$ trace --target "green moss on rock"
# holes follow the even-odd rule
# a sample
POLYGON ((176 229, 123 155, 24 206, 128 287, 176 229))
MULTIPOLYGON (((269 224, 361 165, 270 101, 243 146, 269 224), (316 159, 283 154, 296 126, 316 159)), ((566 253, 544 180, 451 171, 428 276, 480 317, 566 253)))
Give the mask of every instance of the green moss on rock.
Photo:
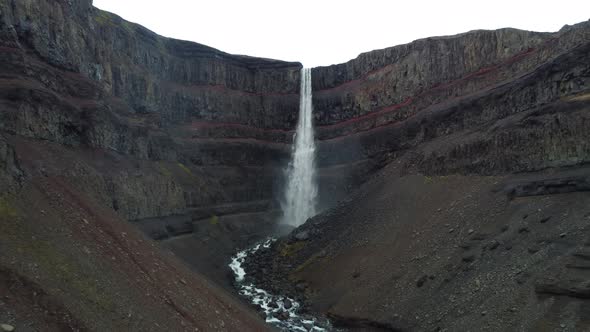
POLYGON ((18 216, 17 210, 15 209, 6 197, 0 197, 0 218, 14 218, 18 216))
POLYGON ((283 244, 280 249, 280 255, 283 257, 290 257, 297 253, 299 251, 305 246, 305 242, 301 241, 297 242, 288 244, 283 244))

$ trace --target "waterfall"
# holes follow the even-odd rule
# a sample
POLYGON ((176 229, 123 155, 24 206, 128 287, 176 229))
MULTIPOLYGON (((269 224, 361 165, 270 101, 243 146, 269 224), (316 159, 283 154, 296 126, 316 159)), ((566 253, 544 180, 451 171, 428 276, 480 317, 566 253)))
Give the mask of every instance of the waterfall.
POLYGON ((315 146, 313 129, 312 112, 313 108, 312 101, 311 72, 311 68, 302 68, 301 73, 300 104, 299 109, 299 117, 293 144, 292 149, 292 156, 287 171, 287 184, 283 205, 283 218, 282 222, 296 227, 302 224, 310 217, 316 214, 316 200, 318 193, 317 185, 315 177, 315 146))

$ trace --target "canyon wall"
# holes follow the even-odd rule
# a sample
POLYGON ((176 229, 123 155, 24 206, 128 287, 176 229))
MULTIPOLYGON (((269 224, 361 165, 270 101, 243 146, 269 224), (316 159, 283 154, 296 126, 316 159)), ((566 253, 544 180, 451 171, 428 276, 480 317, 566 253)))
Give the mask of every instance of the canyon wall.
POLYGON ((588 160, 587 124, 574 117, 564 117, 562 112, 530 113, 539 107, 584 93, 588 86, 587 45, 590 38, 590 24, 586 22, 573 26, 567 26, 557 33, 539 33, 510 29, 490 31, 474 31, 454 36, 428 38, 408 44, 366 53, 344 64, 314 69, 314 101, 318 137, 321 141, 318 157, 325 174, 336 174, 331 188, 337 188, 341 174, 363 175, 358 169, 375 169, 422 144, 438 138, 447 137, 447 146, 443 149, 423 152, 413 158, 409 168, 417 168, 426 173, 456 173, 496 174, 542 169, 548 167, 574 165, 588 160), (527 126, 510 127, 493 125, 497 120, 530 116, 527 126))
MULTIPOLYGON (((0 181, 12 194, 35 178, 58 178, 84 190, 96 201, 143 228, 153 238, 164 239, 192 232, 199 242, 220 236, 231 236, 224 256, 235 247, 265 233, 275 224, 298 111, 300 64, 228 54, 205 45, 161 37, 145 28, 93 7, 91 1, 47 0, 0 0, 0 181)), ((590 157, 587 120, 570 114, 582 113, 588 84, 588 21, 553 33, 540 33, 509 29, 470 32, 454 36, 426 38, 404 45, 365 53, 344 64, 313 69, 314 113, 317 132, 321 207, 329 207, 373 175, 378 169, 408 153, 406 168, 429 174, 469 173, 498 174, 586 163, 590 157), (443 143, 429 150, 415 148, 436 139, 443 143)))
POLYGON ((333 189, 338 187, 348 173, 366 181, 333 207, 313 217, 291 233, 249 258, 245 267, 259 288, 300 299, 316 314, 330 317, 335 327, 355 331, 524 331, 590 330, 587 312, 590 281, 588 259, 590 214, 588 189, 590 150, 590 22, 584 22, 553 33, 534 33, 508 29, 493 31, 477 31, 455 36, 431 38, 384 50, 367 53, 345 64, 314 69, 314 100, 321 172, 333 178, 333 189))
MULTIPOLYGON (((257 318, 199 275, 193 275, 180 263, 166 256, 122 219, 131 222, 198 271, 226 287, 232 287, 225 264, 235 250, 272 233, 279 218, 285 168, 289 158, 298 111, 301 64, 229 54, 204 45, 161 37, 145 28, 93 7, 91 0, 0 0, 0 187, 0 251, 0 292, 6 282, 39 290, 72 320, 58 323, 99 329, 154 328, 160 321, 179 331, 187 326, 220 330, 241 327, 263 330, 257 318), (141 307, 147 318, 128 312, 128 307, 141 307)), ((336 286, 359 290, 359 299, 388 287, 390 273, 379 273, 381 267, 393 265, 410 272, 404 282, 413 283, 423 268, 404 269, 405 252, 391 250, 390 242, 395 236, 420 235, 419 226, 433 220, 432 215, 455 203, 451 199, 465 199, 463 179, 459 177, 451 198, 447 176, 485 176, 486 184, 472 190, 483 198, 475 202, 468 221, 484 221, 503 205, 506 195, 495 187, 506 175, 548 169, 550 174, 590 162, 590 122, 587 111, 590 100, 590 22, 584 22, 549 34, 510 29, 474 31, 454 36, 428 38, 399 46, 365 53, 347 63, 312 69, 321 207, 328 208, 364 183, 366 188, 310 223, 305 248, 287 261, 309 275, 296 276, 307 282, 331 267, 340 280, 317 281, 321 289, 318 310, 330 311, 337 320, 397 327, 398 317, 372 307, 377 316, 351 317, 356 300, 339 302, 330 294, 345 294, 336 286), (378 233, 382 252, 358 251, 358 257, 380 257, 367 273, 376 273, 361 288, 353 283, 361 275, 349 271, 352 255, 339 253, 350 243, 353 253, 374 238, 378 233), (332 257, 342 257, 342 264, 311 265, 325 247, 332 257), (404 210, 409 216, 393 226, 389 218, 404 210), (437 197, 426 209, 419 200, 429 194, 437 197), (410 174, 420 174, 416 181, 396 180, 410 174), (434 194, 429 185, 434 177, 441 183, 434 194), (401 260, 399 264, 390 264, 389 258, 401 260), (493 191, 493 200, 483 196, 493 191)), ((577 180, 542 177, 523 187, 540 191, 578 188, 577 180)), ((467 217, 450 213, 437 224, 440 243, 448 243, 449 225, 467 217)), ((537 283, 542 292, 572 293, 571 284, 537 283)), ((399 326, 436 326, 427 321, 410 319, 399 326)), ((384 309, 385 300, 403 298, 392 293, 375 303, 384 309)), ((559 224, 550 236, 563 238, 559 224)), ((574 213, 571 226, 583 219, 574 213)), ((411 242, 401 242, 413 254, 411 242)), ((496 218, 497 226, 508 218, 496 218)), ((521 219, 520 211, 509 216, 521 219)))
MULTIPOLYGON (((99 151, 108 159, 111 155, 128 163, 115 165, 89 158, 81 175, 72 175, 72 179, 94 177, 98 196, 125 218, 131 220, 185 213, 189 208, 253 201, 270 201, 289 151, 288 144, 298 111, 299 64, 227 54, 203 45, 161 37, 142 27, 91 6, 91 1, 7 1, 0 2, 2 18, 0 32, 2 74, 0 128, 9 140, 24 140, 32 146, 38 141, 51 142, 73 149, 99 151), (137 163, 148 168, 139 171, 130 163, 137 163)), ((43 167, 43 172, 64 173, 67 169, 43 167)))
MULTIPOLYGON (((277 209, 297 113, 300 64, 231 55, 203 45, 161 37, 142 27, 91 6, 91 1, 4 1, 2 5, 2 25, 0 29, 2 48, 2 99, 1 128, 6 135, 47 141, 75 148, 107 151, 130 161, 146 161, 154 176, 132 177, 134 170, 114 166, 122 175, 100 171, 100 198, 130 221, 186 213, 187 209, 211 207, 209 214, 224 213, 217 206, 231 204, 247 206, 246 210, 277 209), (171 171, 162 170, 161 163, 173 165, 171 171)), ((511 107, 504 107, 506 101, 477 98, 489 91, 497 91, 507 81, 524 80, 539 67, 576 48, 588 37, 588 24, 584 23, 555 33, 539 33, 510 29, 470 32, 455 36, 427 38, 408 44, 366 53, 344 64, 315 68, 313 74, 315 118, 320 144, 319 159, 322 206, 330 206, 348 190, 361 183, 396 155, 434 137, 448 135, 517 113, 580 91, 584 85, 579 68, 570 75, 557 74, 529 80, 516 97, 510 98, 511 107), (465 108, 477 109, 469 112, 456 110, 465 108)), ((519 167, 525 169, 551 164, 538 151, 536 159, 506 163, 478 170, 485 173, 506 171, 519 167)), ((420 157, 420 165, 426 171, 441 171, 440 161, 456 150, 451 149, 420 157)), ((498 146, 487 137, 468 143, 474 146, 484 144, 491 150, 498 146)), ((449 170, 460 171, 466 167, 446 165, 449 170)), ((569 152, 555 151, 556 159, 569 152)))

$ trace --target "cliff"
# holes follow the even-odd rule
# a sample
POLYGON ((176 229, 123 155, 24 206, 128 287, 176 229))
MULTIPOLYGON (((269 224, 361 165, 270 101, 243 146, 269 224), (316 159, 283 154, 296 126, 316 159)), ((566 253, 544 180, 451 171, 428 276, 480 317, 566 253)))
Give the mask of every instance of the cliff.
MULTIPOLYGON (((429 38, 408 44, 363 54, 345 64, 314 69, 314 105, 316 113, 317 135, 320 140, 320 165, 326 174, 346 168, 358 177, 355 166, 366 169, 385 164, 402 154, 430 141, 444 137, 448 138, 446 146, 416 155, 413 166, 426 173, 473 173, 490 175, 519 171, 530 171, 556 166, 575 165, 588 159, 587 135, 576 117, 560 117, 559 131, 546 115, 533 125, 492 127, 493 123, 502 119, 510 122, 540 107, 587 91, 587 58, 583 55, 589 39, 589 23, 585 22, 554 33, 537 33, 512 29, 489 31, 476 31, 454 36, 429 38), (575 153, 567 142, 576 142, 578 147, 575 153)), ((334 182, 338 182, 342 174, 337 174, 334 182)))
MULTIPOLYGON (((368 180, 333 207, 313 218, 265 252, 251 258, 245 269, 254 272, 259 287, 304 298, 311 311, 329 316, 337 327, 365 331, 493 331, 588 330, 588 248, 589 132, 590 83, 590 25, 587 21, 548 35, 514 30, 476 31, 456 36, 432 38, 384 50, 367 53, 345 64, 315 69, 315 100, 322 171, 346 169, 364 163, 385 167, 367 174, 368 180)), ((340 175, 332 171, 336 184, 340 175)))
MULTIPOLYGON (((42 140, 74 148, 108 151, 126 160, 141 161, 152 170, 143 172, 144 177, 133 177, 133 168, 113 166, 116 172, 98 170, 96 165, 89 165, 104 204, 113 206, 124 218, 133 220, 184 213, 187 208, 238 202, 269 200, 288 148, 283 144, 291 138, 283 131, 293 126, 297 112, 298 79, 300 64, 230 55, 203 45, 160 37, 140 26, 126 22, 116 16, 93 8, 89 2, 45 1, 2 1, 2 101, 5 111, 0 114, 2 131, 13 136, 42 140)), ((64 173, 62 169, 55 169, 56 174, 64 173)))
MULTIPOLYGON (((225 261, 235 249, 274 232, 282 192, 283 170, 288 161, 299 101, 299 63, 232 55, 204 45, 161 37, 142 27, 92 7, 91 0, 0 0, 0 184, 4 189, 0 197, 0 230, 4 235, 0 247, 13 255, 0 258, 0 268, 25 279, 35 275, 27 266, 37 264, 45 269, 72 261, 69 280, 57 269, 31 287, 43 289, 56 305, 83 325, 98 324, 101 315, 113 308, 94 300, 91 312, 83 312, 88 304, 79 302, 88 289, 77 289, 72 297, 60 291, 86 267, 74 254, 88 242, 102 248, 115 243, 113 258, 135 266, 128 274, 145 273, 159 290, 166 278, 145 267, 159 260, 136 263, 149 246, 132 227, 118 228, 122 220, 128 220, 189 263, 191 267, 229 288, 225 261), (110 238, 76 236, 69 246, 58 230, 36 231, 37 220, 46 220, 46 227, 69 230, 65 234, 77 234, 80 220, 88 220, 95 232, 112 234, 110 238), (49 248, 58 248, 55 256, 44 257, 40 248, 21 246, 30 238, 42 238, 49 248), (136 253, 126 253, 125 233, 142 243, 136 253), (11 265, 22 248, 28 258, 18 267, 11 265)), ((426 176, 501 176, 583 166, 590 159, 589 123, 587 119, 590 24, 586 22, 550 34, 509 29, 474 31, 454 36, 428 38, 408 44, 366 53, 344 64, 313 69, 314 111, 318 149, 321 208, 339 207, 336 202, 385 174, 395 178, 417 173, 426 176), (394 166, 395 173, 383 173, 394 166)), ((183 304, 178 312, 187 324, 207 328, 189 320, 200 312, 198 305, 183 304)), ((233 324, 257 327, 258 322, 236 303, 239 313, 233 324)), ((125 276, 109 274, 99 282, 102 288, 125 276)), ((132 301, 153 308, 153 304, 138 294, 132 301)), ((162 297, 171 308, 186 299, 162 297)), ((96 251, 97 264, 105 264, 106 252, 96 251)), ((211 290, 212 298, 225 298, 223 291, 211 290)), ((177 279, 186 280, 188 271, 181 270, 177 279)), ((123 305, 113 310, 123 318, 123 305)), ((166 270, 176 270, 166 258, 166 270)), ((346 317, 347 308, 335 313, 346 317)), ((369 206, 362 199, 358 209, 369 206)), ((356 216, 371 222, 372 216, 356 216)), ((165 311, 154 309, 154 317, 165 311)), ((335 238, 343 234, 326 232, 335 238)), ((381 316, 373 319, 392 322, 381 316)))
MULTIPOLYGON (((135 221, 152 237, 159 238, 194 232, 193 219, 207 225, 214 214, 254 211, 262 216, 239 223, 233 233, 270 226, 266 216, 276 173, 280 173, 279 161, 288 155, 288 148, 272 143, 283 138, 281 131, 266 133, 267 128, 284 129, 296 120, 299 64, 231 55, 202 45, 160 37, 139 26, 92 7, 90 1, 5 1, 0 1, 0 123, 0 224, 2 256, 0 261, 2 297, 17 299, 27 293, 25 301, 3 301, 7 311, 0 316, 2 322, 16 321, 18 329, 25 323, 38 328, 108 330, 134 329, 209 330, 265 329, 260 320, 230 295, 151 244, 124 220, 135 221), (217 139, 209 131, 221 126, 231 137, 217 139), (44 295, 38 299, 28 296, 34 292, 44 295), (157 227, 150 228, 152 219, 157 218, 157 227)), ((225 266, 225 251, 216 266, 225 266)), ((203 273, 216 277, 203 268, 203 273)), ((237 238, 242 243, 249 239, 237 238)))
MULTIPOLYGON (((3 77, 2 101, 5 105, 1 127, 5 133, 77 147, 109 151, 128 159, 165 163, 174 169, 165 172, 156 164, 151 180, 131 179, 129 171, 118 174, 100 174, 103 200, 114 207, 126 219, 137 220, 185 213, 186 209, 210 207, 209 215, 214 214, 216 205, 239 204, 276 208, 297 112, 300 64, 230 55, 203 45, 160 37, 142 27, 125 21, 114 15, 93 8, 89 2, 45 1, 25 2, 3 1, 1 30, 3 77), (186 175, 185 179, 176 179, 177 170, 186 175), (130 180, 134 188, 124 188, 130 180), (161 176, 172 172, 172 179, 161 176)), ((323 206, 330 206, 348 189, 361 183, 375 170, 388 161, 385 156, 409 149, 426 140, 472 128, 581 91, 580 79, 576 73, 565 78, 545 75, 543 82, 530 82, 510 100, 511 107, 498 108, 504 101, 483 101, 507 83, 534 74, 535 69, 578 47, 588 36, 587 22, 555 33, 538 33, 509 29, 470 32, 456 36, 427 38, 409 44, 366 53, 348 63, 313 69, 315 118, 320 144, 319 160, 323 206), (453 105, 484 103, 486 108, 470 112, 455 112, 453 105)), ((476 171, 488 174, 517 169, 528 170, 549 166, 539 151, 531 156, 520 155, 476 171)), ((453 149, 419 157, 425 170, 438 167, 453 149)), ((491 144, 490 149, 503 148, 489 136, 470 145, 491 144)), ((461 171, 464 165, 452 166, 447 163, 443 167, 461 171)), ((548 149, 547 145, 521 148, 548 149)))

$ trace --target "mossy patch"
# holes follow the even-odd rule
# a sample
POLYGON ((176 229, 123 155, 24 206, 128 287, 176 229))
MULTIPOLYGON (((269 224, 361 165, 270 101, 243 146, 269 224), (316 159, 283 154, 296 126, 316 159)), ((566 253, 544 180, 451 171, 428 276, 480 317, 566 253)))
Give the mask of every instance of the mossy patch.
POLYGON ((50 271, 64 282, 69 285, 74 289, 78 290, 80 298, 88 300, 105 310, 113 311, 116 306, 109 294, 100 289, 96 281, 82 271, 82 267, 75 263, 72 259, 65 256, 55 250, 51 250, 50 244, 43 245, 36 252, 36 257, 41 260, 41 265, 45 271, 50 271))
POLYGON ((217 225, 219 224, 219 220, 218 216, 215 215, 211 216, 211 217, 209 221, 211 225, 217 225))
MULTIPOLYGON (((0 233, 2 233, 6 250, 3 254, 5 259, 12 256, 18 257, 18 261, 25 263, 28 270, 32 266, 50 282, 59 285, 67 285, 71 286, 70 296, 91 302, 107 311, 115 311, 116 305, 110 294, 100 287, 94 276, 88 273, 89 263, 85 261, 77 262, 77 253, 70 255, 62 248, 61 243, 65 243, 59 238, 51 240, 51 231, 46 231, 38 224, 27 218, 26 214, 19 209, 21 205, 15 202, 15 198, 0 196, 0 233)), ((27 275, 31 272, 21 273, 23 275, 27 275)))
POLYGON ((116 26, 113 20, 113 16, 107 12, 99 10, 95 16, 94 15, 94 20, 98 23, 102 25, 116 26))
POLYGON ((311 257, 302 264, 297 267, 294 271, 296 273, 298 273, 302 271, 309 266, 315 263, 320 261, 319 255, 314 255, 311 257))
POLYGON ((434 176, 425 176, 427 175, 423 176, 424 182, 424 184, 431 184, 447 182, 452 179, 448 175, 434 176))
POLYGON ((94 18, 95 22, 103 26, 108 26, 114 28, 120 27, 121 28, 129 33, 131 33, 135 30, 132 24, 124 20, 119 19, 114 15, 105 11, 98 10, 94 18))
POLYGON ((88 263, 84 263, 80 264, 76 259, 59 248, 61 247, 49 240, 43 239, 38 235, 32 236, 36 240, 31 240, 31 234, 35 234, 27 223, 19 218, 15 218, 13 223, 0 223, 0 229, 15 244, 12 255, 18 253, 19 260, 23 262, 29 262, 28 266, 35 266, 37 271, 43 274, 45 278, 58 285, 68 285, 70 296, 83 301, 88 301, 92 303, 106 311, 115 311, 117 306, 113 299, 111 294, 102 289, 93 275, 88 273, 88 263))
POLYGON ((70 285, 73 289, 77 290, 80 297, 94 303, 99 307, 108 311, 115 311, 116 305, 110 295, 103 291, 95 280, 91 276, 87 275, 83 272, 83 267, 79 265, 72 259, 53 249, 53 246, 40 240, 32 249, 34 256, 39 263, 42 271, 47 271, 54 276, 62 280, 63 283, 70 285))
POLYGON ((17 211, 12 205, 6 197, 0 197, 0 218, 4 218, 9 219, 14 218, 18 216, 18 212, 17 211))
POLYGON ((161 174, 166 177, 168 178, 172 177, 172 172, 168 169, 164 163, 160 162, 158 164, 157 162, 157 167, 160 173, 161 174))
POLYGON ((187 174, 192 177, 194 177, 194 175, 190 169, 182 163, 178 163, 177 165, 187 174))
POLYGON ((301 242, 297 242, 289 244, 283 244, 280 249, 279 252, 282 257, 290 257, 297 253, 299 251, 305 246, 305 242, 303 241, 299 241, 301 242))
POLYGON ((129 32, 133 32, 134 30, 134 28, 132 24, 124 20, 123 20, 121 24, 121 25, 125 30, 129 32))

